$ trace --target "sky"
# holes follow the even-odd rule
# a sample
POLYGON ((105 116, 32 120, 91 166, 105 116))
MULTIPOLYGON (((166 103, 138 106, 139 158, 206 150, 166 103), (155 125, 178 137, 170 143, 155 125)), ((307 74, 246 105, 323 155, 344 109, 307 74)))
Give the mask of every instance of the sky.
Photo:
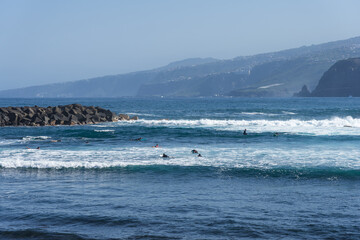
POLYGON ((235 57, 275 51, 345 39, 360 36, 360 1, 355 0, 200 0, 43 0, 0 0, 0 90, 59 82, 63 82, 150 69, 166 65, 171 62, 194 57, 211 57, 221 59, 230 59, 235 57))

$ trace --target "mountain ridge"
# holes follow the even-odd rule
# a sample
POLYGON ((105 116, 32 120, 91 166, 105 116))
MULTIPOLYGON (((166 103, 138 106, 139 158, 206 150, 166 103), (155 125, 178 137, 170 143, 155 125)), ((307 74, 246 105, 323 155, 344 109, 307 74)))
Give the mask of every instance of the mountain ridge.
POLYGON ((170 97, 177 96, 193 97, 204 96, 249 96, 249 91, 251 96, 270 96, 291 96, 305 84, 313 89, 323 73, 335 62, 342 59, 360 56, 360 36, 349 39, 273 52, 258 54, 250 56, 242 56, 226 60, 222 60, 211 58, 193 58, 177 61, 162 67, 149 70, 135 72, 60 83, 50 84, 0 91, 0 97, 111 97, 134 96, 166 96, 170 97), (271 85, 267 89, 262 87, 271 85))

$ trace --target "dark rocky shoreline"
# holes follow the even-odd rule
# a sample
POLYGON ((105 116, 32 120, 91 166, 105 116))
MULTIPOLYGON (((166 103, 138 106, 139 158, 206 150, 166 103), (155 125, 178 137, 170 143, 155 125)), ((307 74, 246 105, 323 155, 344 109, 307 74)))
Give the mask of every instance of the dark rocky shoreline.
POLYGON ((125 114, 118 115, 111 111, 100 107, 88 106, 84 106, 80 104, 70 104, 70 105, 42 107, 35 106, 31 107, 27 106, 23 107, 0 107, 0 126, 45 126, 68 125, 75 125, 94 124, 104 122, 112 122, 120 120, 138 120, 136 116, 131 118, 125 114))

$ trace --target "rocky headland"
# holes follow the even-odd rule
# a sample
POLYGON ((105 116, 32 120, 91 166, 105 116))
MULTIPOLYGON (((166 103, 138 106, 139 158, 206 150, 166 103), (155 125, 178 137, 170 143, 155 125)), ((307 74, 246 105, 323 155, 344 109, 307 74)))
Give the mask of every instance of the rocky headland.
POLYGON ((315 89, 310 93, 305 85, 299 93, 294 96, 303 97, 347 97, 351 96, 356 97, 360 97, 360 58, 349 58, 351 59, 342 60, 337 62, 326 71, 323 75, 315 89))
POLYGON ((118 115, 111 111, 100 107, 88 106, 84 106, 80 104, 70 104, 70 105, 42 107, 35 106, 31 107, 27 106, 23 107, 0 107, 0 126, 45 126, 68 125, 75 125, 94 124, 104 122, 111 122, 121 120, 138 120, 136 116, 131 118, 125 114, 118 115))

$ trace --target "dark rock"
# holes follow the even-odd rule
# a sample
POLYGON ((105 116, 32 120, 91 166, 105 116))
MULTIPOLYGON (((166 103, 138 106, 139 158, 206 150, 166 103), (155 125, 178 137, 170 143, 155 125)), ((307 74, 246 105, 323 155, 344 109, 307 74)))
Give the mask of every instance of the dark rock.
POLYGON ((98 115, 94 115, 92 119, 95 123, 101 122, 100 121, 100 117, 98 115))
POLYGON ((33 123, 38 124, 42 122, 43 120, 40 118, 36 116, 35 116, 31 119, 33 123))
POLYGON ((10 122, 10 120, 9 116, 5 115, 4 114, 3 119, 5 123, 10 122))
POLYGON ((89 108, 84 110, 84 114, 89 114, 90 115, 94 114, 94 110, 89 108))
POLYGON ((1 107, 0 110, 0 112, 8 114, 9 113, 7 109, 8 108, 1 107))
POLYGON ((130 117, 128 115, 124 114, 119 114, 119 120, 130 120, 130 117))
POLYGON ((11 122, 17 122, 18 118, 18 114, 13 112, 10 112, 8 115, 11 122))
POLYGON ((84 122, 86 120, 86 116, 81 113, 75 115, 80 122, 84 122))
POLYGON ((79 123, 79 119, 75 116, 77 115, 71 115, 70 118, 70 122, 76 124, 78 124, 79 123))
MULTIPOLYGON (((56 120, 55 123, 55 125, 66 125, 65 122, 66 121, 60 120, 56 120)), ((67 121, 68 121, 68 120, 67 119, 67 121)))
POLYGON ((32 115, 32 117, 35 113, 34 109, 29 107, 26 107, 24 110, 25 113, 29 115, 32 115))
POLYGON ((30 119, 32 118, 24 118, 20 120, 20 122, 21 124, 26 126, 30 124, 32 120, 30 119))
POLYGON ((60 120, 65 121, 69 119, 60 113, 62 112, 53 114, 53 118, 55 121, 60 120))
POLYGON ((98 112, 97 115, 98 116, 101 118, 106 118, 106 114, 102 112, 98 112))
POLYGON ((62 111, 61 111, 60 107, 53 107, 52 110, 53 113, 56 114, 61 114, 62 111))
POLYGON ((114 122, 119 120, 119 116, 118 118, 117 114, 113 113, 111 115, 111 121, 113 121, 114 122))
POLYGON ((306 85, 304 85, 301 90, 300 92, 294 94, 294 97, 309 97, 311 94, 306 85))
POLYGON ((50 120, 50 118, 46 116, 45 116, 43 121, 45 125, 48 125, 50 120))
POLYGON ((0 126, 43 126, 66 125, 75 125, 92 124, 102 122, 124 120, 130 120, 129 116, 125 115, 121 115, 119 116, 109 110, 98 107, 90 106, 89 107, 78 104, 73 104, 69 105, 52 107, 50 106, 46 108, 36 106, 32 107, 0 107, 0 126))
POLYGON ((75 109, 71 109, 69 112, 70 114, 75 115, 80 114, 78 113, 80 112, 75 109))

